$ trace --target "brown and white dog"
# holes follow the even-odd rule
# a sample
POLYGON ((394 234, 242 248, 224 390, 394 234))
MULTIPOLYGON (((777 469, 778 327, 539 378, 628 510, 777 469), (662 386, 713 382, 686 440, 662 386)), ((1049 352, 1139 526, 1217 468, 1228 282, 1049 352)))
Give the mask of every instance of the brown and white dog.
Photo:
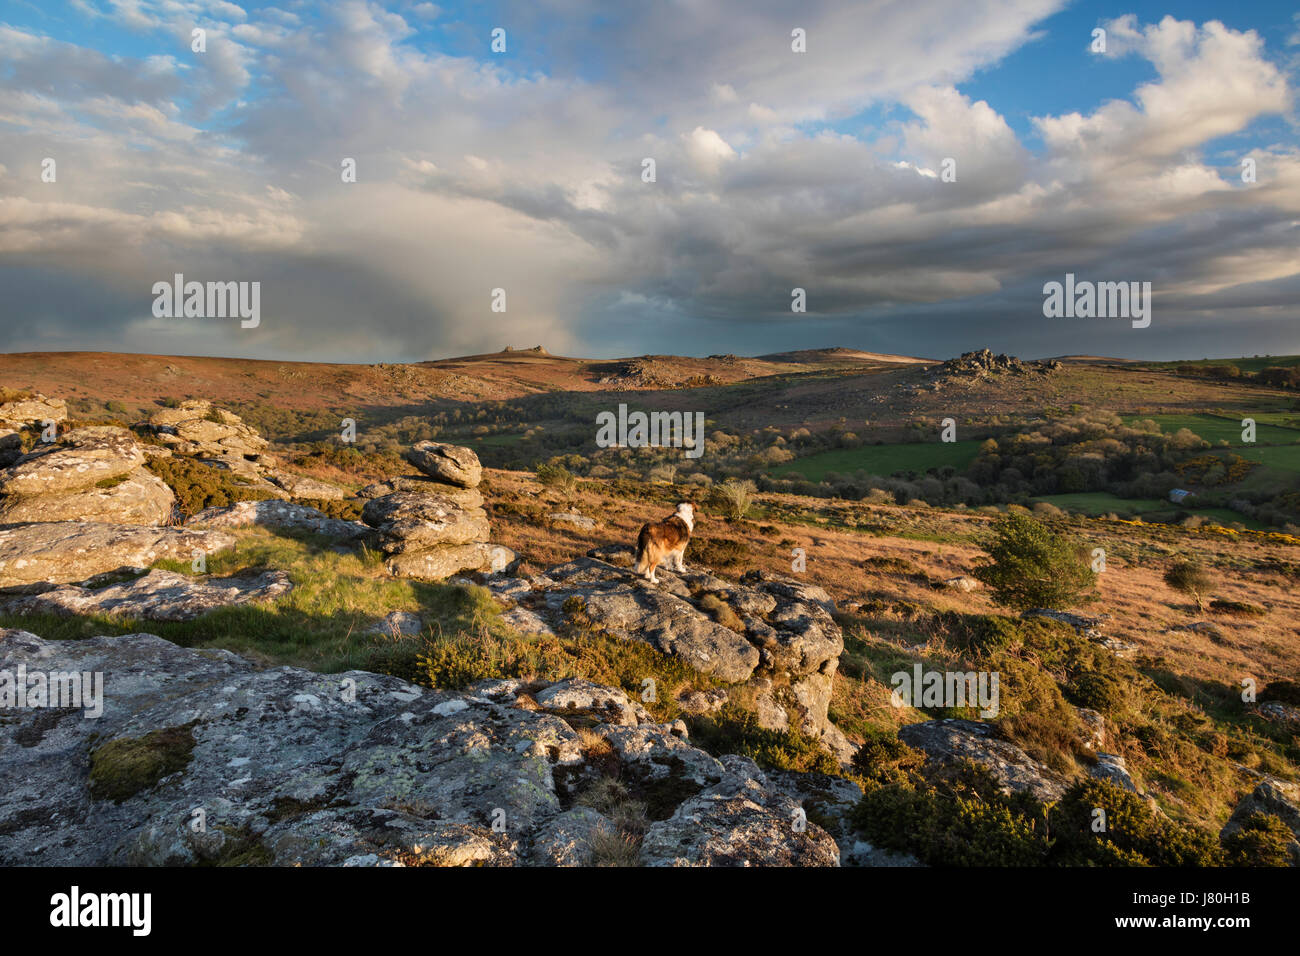
POLYGON ((672 559, 673 569, 679 572, 685 571, 683 556, 693 530, 694 518, 693 504, 683 502, 678 505, 675 513, 662 521, 647 524, 642 527, 638 536, 635 571, 652 583, 658 583, 656 572, 659 565, 667 559, 672 559))

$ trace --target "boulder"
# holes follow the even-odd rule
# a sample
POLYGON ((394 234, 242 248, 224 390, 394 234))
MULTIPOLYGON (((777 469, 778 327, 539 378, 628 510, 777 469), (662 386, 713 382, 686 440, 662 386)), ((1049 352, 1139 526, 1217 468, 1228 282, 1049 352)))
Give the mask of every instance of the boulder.
POLYGON ((338 486, 312 478, 278 470, 268 472, 268 479, 296 498, 320 500, 343 500, 347 495, 346 491, 338 486))
POLYGON ((960 719, 940 719, 913 724, 900 728, 898 735, 903 742, 925 752, 929 759, 944 763, 972 762, 986 768, 999 781, 1006 792, 1028 792, 1041 802, 1058 801, 1065 793, 1068 783, 1064 778, 1032 758, 1016 745, 993 736, 993 730, 988 724, 960 719))
POLYGON ((425 476, 398 476, 388 480, 370 484, 357 493, 357 497, 365 499, 373 499, 400 492, 407 492, 421 494, 436 494, 449 499, 465 509, 481 508, 485 502, 479 491, 446 484, 425 476))
POLYGON ((442 546, 422 551, 403 551, 387 558, 385 565, 390 574, 398 577, 432 581, 441 581, 460 572, 471 571, 495 571, 500 566, 508 565, 513 558, 503 554, 514 555, 507 549, 481 541, 467 544, 442 546))
POLYGON ((641 706, 632 702, 623 691, 598 685, 579 678, 570 678, 556 683, 534 695, 534 699, 541 710, 567 718, 583 717, 597 722, 622 726, 635 726, 639 724, 653 722, 652 716, 641 706))
POLYGON ((394 637, 419 635, 423 629, 423 620, 419 615, 407 611, 395 610, 387 614, 384 618, 368 629, 367 633, 380 634, 394 637))
POLYGON ((466 488, 475 488, 480 483, 482 470, 478 457, 474 451, 464 447, 430 441, 420 441, 405 453, 405 459, 423 473, 439 481, 466 488))
POLYGON ((1098 752, 1097 757, 1097 762, 1088 768, 1088 775, 1094 778, 1108 781, 1132 793, 1138 794, 1142 792, 1133 780, 1127 769, 1125 759, 1122 755, 1098 752))
POLYGON ((226 528, 261 527, 279 530, 301 531, 346 540, 350 540, 373 534, 372 530, 363 523, 331 518, 315 508, 280 500, 241 501, 232 505, 204 509, 193 516, 185 523, 188 528, 226 528))
POLYGON ((581 530, 591 530, 596 527, 596 523, 593 519, 576 512, 558 512, 547 515, 548 519, 555 523, 568 525, 581 530))
POLYGON ((10 495, 0 501, 0 523, 44 522, 82 520, 121 524, 160 525, 171 520, 176 498, 169 486, 158 477, 142 469, 83 489, 60 494, 10 495))
POLYGON ((110 435, 87 437, 74 444, 51 444, 41 447, 22 457, 0 475, 0 493, 11 496, 29 496, 60 493, 81 490, 128 474, 143 466, 145 459, 137 442, 131 437, 110 435))
POLYGON ((235 537, 225 532, 112 524, 87 520, 33 523, 0 527, 0 588, 23 586, 48 582, 61 583, 82 581, 105 572, 147 567, 164 558, 190 561, 196 551, 209 554, 234 546, 235 537))
POLYGON ((1 605, 6 613, 115 614, 130 618, 161 621, 188 621, 219 608, 273 600, 291 590, 292 584, 286 571, 272 570, 259 574, 220 578, 192 576, 161 570, 154 570, 132 581, 95 588, 68 584, 36 594, 13 599, 1 605))
MULTIPOLYGON (((356 671, 326 675, 290 667, 264 668, 224 650, 182 648, 147 633, 54 642, 13 630, 0 632, 0 670, 103 674, 102 712, 78 708, 13 708, 0 727, 6 786, 0 789, 0 865, 231 865, 570 865, 589 861, 593 833, 611 826, 601 813, 572 805, 583 787, 610 775, 654 799, 652 820, 639 850, 649 865, 837 865, 835 841, 815 823, 794 827, 799 804, 744 757, 713 757, 687 744, 663 725, 615 726, 596 722, 600 710, 584 712, 581 733, 555 713, 524 708, 518 681, 483 682, 462 692, 435 691, 391 677, 356 671), (592 734, 610 739, 613 749, 592 756, 587 744, 592 734), (195 808, 205 811, 206 828, 191 827, 195 808)), ((588 690, 593 699, 616 691, 569 685, 551 697, 588 690)))
POLYGON ((818 825, 806 822, 798 824, 800 805, 788 795, 770 786, 764 773, 748 758, 737 756, 722 757, 724 773, 718 782, 683 802, 669 819, 651 824, 641 845, 641 861, 647 866, 839 866, 840 852, 834 840, 818 825))
POLYGON ((65 421, 67 417, 66 401, 58 398, 48 398, 39 392, 26 398, 0 404, 0 423, 9 428, 20 428, 30 425, 42 425, 47 422, 58 422, 65 421))
POLYGON ((182 402, 176 408, 161 408, 150 416, 149 422, 160 435, 172 436, 172 441, 185 454, 237 455, 259 455, 268 447, 268 442, 234 413, 217 407, 208 400, 196 399, 182 402))
POLYGON ((394 555, 451 545, 460 545, 487 540, 490 530, 486 514, 482 509, 466 509, 444 495, 397 492, 367 501, 361 517, 365 523, 377 529, 379 544, 387 554, 394 555))
POLYGON ((565 602, 574 597, 581 598, 584 613, 596 625, 625 639, 647 643, 664 653, 680 658, 695 669, 729 683, 747 681, 761 662, 760 652, 744 636, 716 622, 700 611, 687 599, 642 583, 625 572, 587 558, 547 570, 547 576, 558 584, 546 594, 547 605, 554 611, 562 613, 565 602))

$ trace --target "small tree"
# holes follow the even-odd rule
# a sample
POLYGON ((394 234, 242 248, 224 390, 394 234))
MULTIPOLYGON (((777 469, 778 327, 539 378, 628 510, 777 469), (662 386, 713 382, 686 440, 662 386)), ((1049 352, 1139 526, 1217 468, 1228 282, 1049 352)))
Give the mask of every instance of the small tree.
POLYGON ((739 519, 745 517, 753 503, 753 495, 757 489, 754 481, 730 478, 715 487, 715 495, 728 516, 739 519))
POLYGON ((986 547, 991 562, 974 570, 972 574, 989 588, 994 601, 1002 606, 1022 611, 1034 608, 1068 609, 1095 599, 1095 576, 1088 564, 1083 547, 1072 538, 1052 531, 1040 522, 1027 515, 1010 512, 995 522, 992 537, 986 547))
POLYGON ((1169 587, 1192 597, 1196 604, 1198 613, 1204 613, 1204 596, 1213 585, 1213 579, 1205 568, 1196 560, 1181 560, 1174 563, 1165 573, 1164 580, 1169 587))
POLYGON ((578 488, 578 478, 561 465, 548 463, 539 463, 535 471, 537 478, 541 484, 557 491, 565 497, 571 497, 578 488))

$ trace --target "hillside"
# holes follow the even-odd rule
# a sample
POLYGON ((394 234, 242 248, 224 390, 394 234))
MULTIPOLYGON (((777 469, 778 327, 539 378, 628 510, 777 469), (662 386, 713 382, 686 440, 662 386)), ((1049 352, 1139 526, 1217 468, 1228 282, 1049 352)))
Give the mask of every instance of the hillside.
POLYGON ((579 360, 528 350, 402 366, 344 366, 86 354, 4 356, 0 490, 0 663, 104 670, 140 709, 166 684, 167 701, 134 714, 113 708, 93 736, 24 716, 9 729, 22 744, 24 786, 0 801, 0 859, 17 862, 37 836, 46 862, 180 864, 405 862, 432 865, 917 865, 1273 865, 1300 858, 1291 820, 1300 778, 1300 597, 1300 404, 1288 388, 1139 367, 1023 360, 980 352, 929 364, 834 351, 759 358, 579 360), (595 442, 595 415, 621 403, 707 415, 703 451, 595 442), (218 799, 247 735, 306 743, 262 748, 220 840, 165 836, 137 823, 218 799), (631 573, 637 531, 684 500, 696 505, 685 567, 648 584, 631 573), (900 676, 927 673, 998 682, 994 697, 896 697, 900 676), (1034 588, 1025 602, 990 575, 997 534, 1016 534, 1029 555, 1009 579, 1034 588), (1095 840, 1086 818, 1099 805, 1129 822, 1114 840, 1095 840), (348 671, 366 707, 341 707, 326 676, 348 671), (495 741, 486 764, 456 756, 482 739, 495 741), (53 771, 59 746, 78 754, 75 772, 53 771), (519 828, 501 833, 487 822, 503 806, 519 828), (810 826, 791 832, 788 817, 802 810, 810 826), (1175 589, 1182 563, 1194 586, 1175 589))

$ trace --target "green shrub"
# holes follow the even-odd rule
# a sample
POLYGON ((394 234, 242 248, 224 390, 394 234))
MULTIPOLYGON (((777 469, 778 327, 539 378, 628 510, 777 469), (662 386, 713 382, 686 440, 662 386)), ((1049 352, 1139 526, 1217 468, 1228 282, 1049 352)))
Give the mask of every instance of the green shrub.
POLYGON ((714 487, 713 503, 728 516, 735 519, 743 519, 752 507, 754 497, 757 487, 754 482, 747 479, 730 478, 714 487))
POLYGON ((883 784, 905 782, 911 774, 920 769, 925 761, 925 754, 905 744, 894 732, 874 730, 865 734, 865 740, 853 757, 852 764, 855 771, 865 780, 883 784))
POLYGON ((1043 864, 1048 848, 1041 805, 1025 795, 1006 796, 985 769, 968 764, 947 770, 934 780, 920 780, 915 788, 902 782, 867 787, 863 797, 851 815, 851 825, 876 847, 913 854, 923 863, 933 866, 1030 866, 1043 864))
POLYGON ((1052 862, 1062 865, 1112 865, 1125 860, 1129 865, 1172 866, 1216 866, 1225 864, 1225 854, 1211 831, 1157 816, 1145 799, 1108 781, 1089 779, 1074 784, 1050 813, 1051 831, 1055 840, 1052 850, 1052 862), (1093 832, 1097 809, 1105 812, 1105 831, 1093 832))
POLYGON ((344 499, 296 499, 297 503, 314 508, 334 519, 349 521, 359 521, 365 502, 354 498, 346 498, 344 499))
POLYGON ((536 475, 539 482, 545 486, 556 490, 567 496, 572 494, 576 491, 578 484, 578 478, 562 465, 546 463, 539 463, 536 468, 536 475))
POLYGON ((1248 617, 1261 617, 1267 614, 1267 609, 1261 606, 1250 603, 1219 599, 1214 599, 1209 604, 1210 610, 1217 613, 1248 617))
POLYGON ((1284 679, 1271 681, 1262 688, 1259 696, 1261 701, 1274 701, 1300 707, 1300 682, 1284 679))
POLYGON ((985 657, 997 651, 1009 648, 1020 643, 1022 639, 1022 630, 1019 622, 1013 619, 997 615, 969 614, 949 611, 937 614, 934 621, 944 630, 946 641, 962 652, 979 657, 985 657))
POLYGON ((693 563, 698 563, 708 567, 717 568, 731 567, 746 561, 749 556, 748 548, 743 541, 733 539, 693 536, 688 547, 688 555, 693 563))
POLYGON ((176 496, 177 504, 184 516, 189 517, 208 507, 219 507, 249 500, 264 500, 274 497, 269 493, 239 484, 229 472, 202 463, 179 457, 156 457, 148 460, 146 467, 165 482, 176 496))
POLYGON ((736 754, 749 757, 761 766, 773 769, 838 774, 840 770, 838 760, 817 741, 792 728, 784 731, 773 730, 760 727, 756 713, 729 701, 713 716, 697 718, 691 725, 691 742, 715 755, 736 754))
POLYGON ((1234 866, 1277 867, 1300 865, 1293 845, 1296 839, 1295 834, 1276 816, 1256 811, 1249 816, 1242 824, 1240 829, 1222 838, 1223 847, 1229 864, 1234 866))
POLYGON ((1077 606, 1095 598, 1095 576, 1085 561, 1081 545, 1070 537, 1052 531, 1040 522, 1026 515, 1010 512, 995 522, 992 538, 986 546, 991 562, 975 569, 972 574, 988 587, 994 602, 1017 611, 1040 607, 1062 610, 1077 606))
POLYGON ((1112 675, 1087 671, 1078 674, 1063 687, 1064 694, 1069 701, 1077 706, 1089 708, 1108 716, 1115 714, 1123 709, 1126 697, 1126 689, 1124 684, 1112 675))
POLYGON ((1188 595, 1194 599, 1199 613, 1205 611, 1204 595, 1213 585, 1213 578, 1200 563, 1194 560, 1181 560, 1173 563, 1164 575, 1164 581, 1170 588, 1188 595))

